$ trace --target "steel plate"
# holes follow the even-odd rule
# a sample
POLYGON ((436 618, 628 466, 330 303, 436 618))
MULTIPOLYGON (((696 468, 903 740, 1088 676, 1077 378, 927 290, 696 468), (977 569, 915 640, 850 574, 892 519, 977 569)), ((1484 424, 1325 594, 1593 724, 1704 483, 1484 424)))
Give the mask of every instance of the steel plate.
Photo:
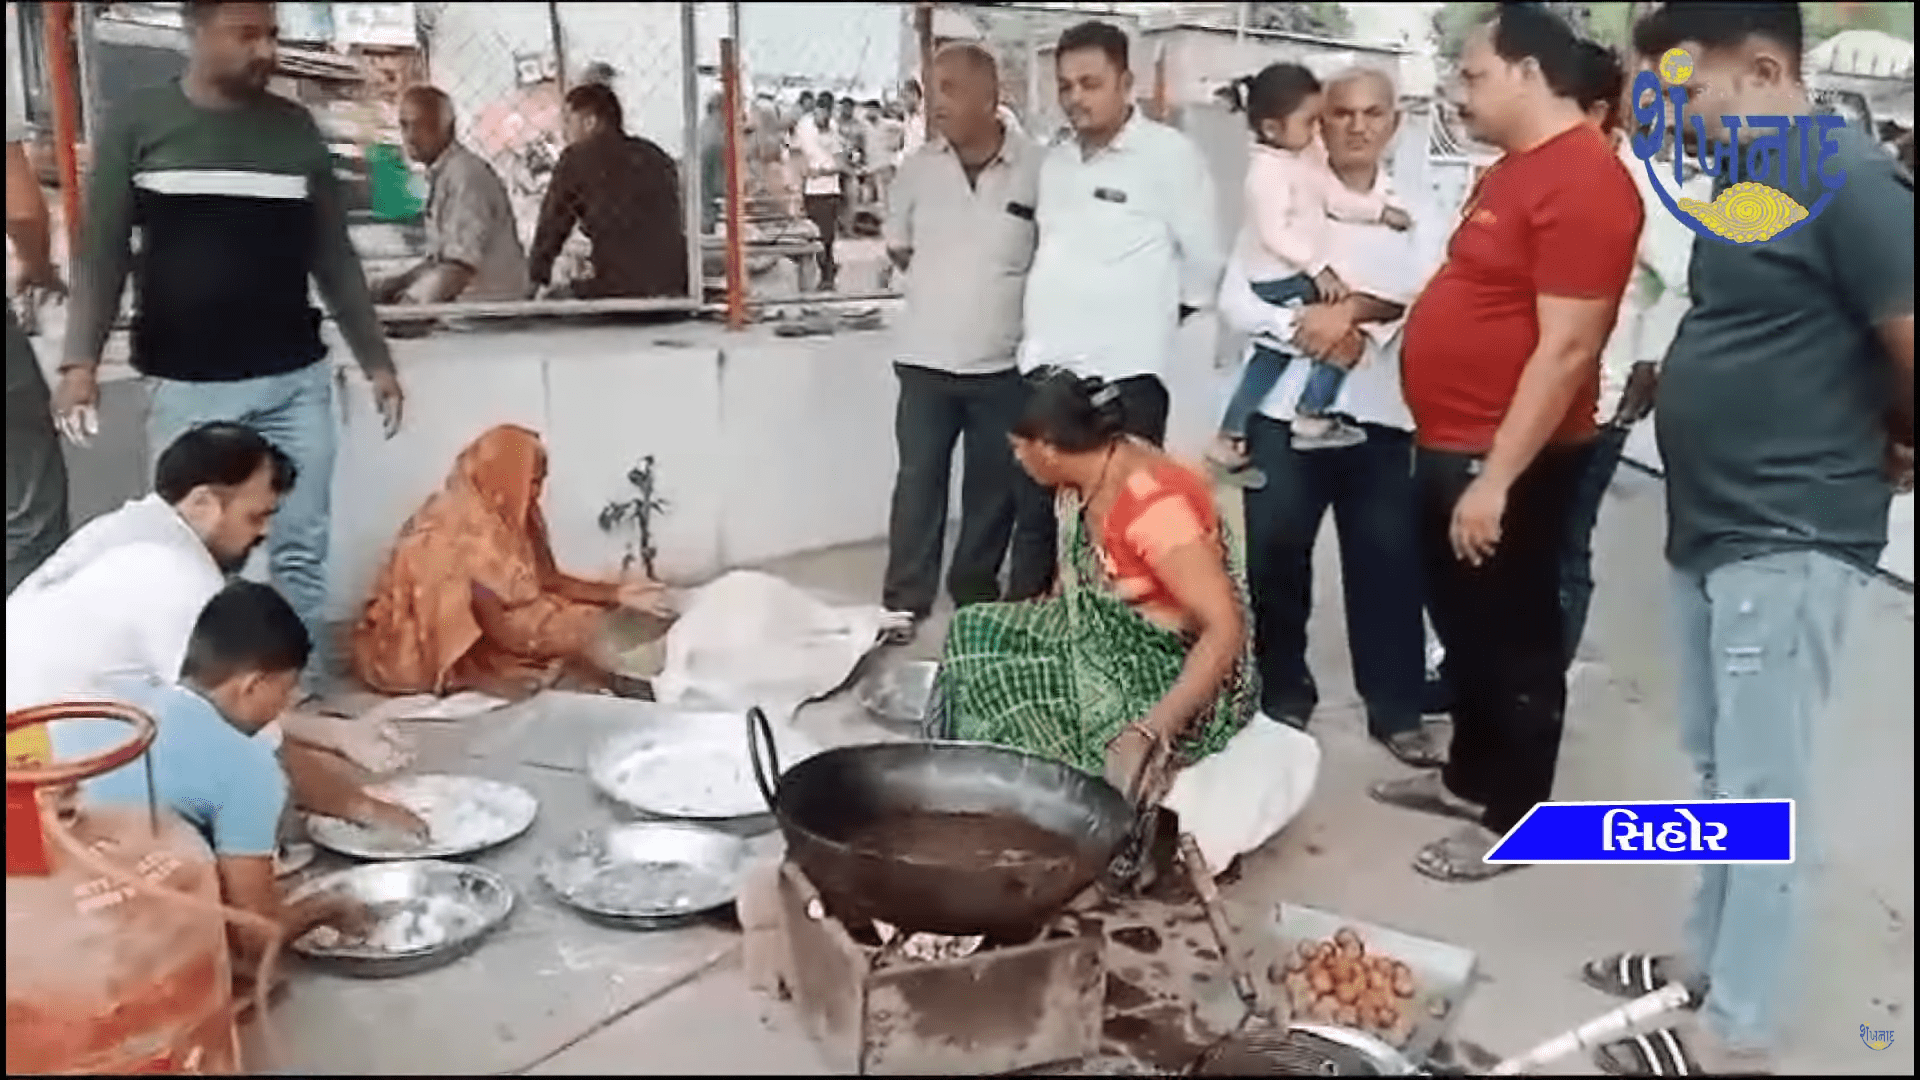
MULTIPOLYGON (((731 713, 677 713, 670 719, 608 738, 590 757, 589 772, 598 789, 616 803, 649 817, 715 823, 767 817, 770 810, 753 777, 750 759, 741 730, 741 717, 731 713)), ((802 761, 820 750, 790 728, 782 733, 782 760, 802 761)))
POLYGON ((358 866, 320 876, 297 889, 287 899, 293 904, 324 895, 341 895, 365 905, 373 916, 372 928, 360 938, 347 938, 332 927, 315 927, 292 943, 293 951, 345 974, 366 978, 387 978, 416 973, 447 964, 476 949, 487 934, 506 920, 514 904, 514 894, 503 878, 489 870, 468 864, 423 860, 358 866))
POLYGON ((703 827, 666 823, 633 823, 583 831, 564 847, 542 856, 540 877, 561 901, 598 920, 636 928, 655 928, 676 925, 734 902, 748 856, 747 844, 736 836, 703 827))
POLYGON ((856 685, 855 698, 867 712, 887 725, 908 729, 924 736, 930 736, 927 727, 929 708, 939 665, 936 661, 908 661, 879 666, 856 685))
POLYGON ((495 847, 522 834, 531 826, 538 812, 538 800, 524 788, 484 778, 443 774, 423 774, 399 778, 369 787, 369 793, 407 807, 428 822, 430 836, 424 843, 408 837, 320 815, 307 816, 308 835, 316 844, 338 853, 365 861, 455 858, 495 847))

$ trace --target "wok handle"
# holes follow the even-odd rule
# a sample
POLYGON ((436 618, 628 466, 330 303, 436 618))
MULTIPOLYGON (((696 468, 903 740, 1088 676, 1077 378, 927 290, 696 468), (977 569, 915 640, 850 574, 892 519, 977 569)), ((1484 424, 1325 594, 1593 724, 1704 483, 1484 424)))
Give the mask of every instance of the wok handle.
POLYGON ((747 737, 750 762, 757 785, 770 810, 776 807, 775 789, 781 772, 775 741, 767 715, 758 705, 747 711, 747 737), (761 740, 765 742, 766 764, 762 763, 761 740))

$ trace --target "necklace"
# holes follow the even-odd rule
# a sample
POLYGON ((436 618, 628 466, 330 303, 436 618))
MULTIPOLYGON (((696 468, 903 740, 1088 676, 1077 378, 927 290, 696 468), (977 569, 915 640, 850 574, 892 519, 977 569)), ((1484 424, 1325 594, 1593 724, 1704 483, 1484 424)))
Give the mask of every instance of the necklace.
POLYGON ((1109 447, 1095 483, 1086 494, 1082 512, 1090 515, 1093 507, 1100 497, 1104 493, 1109 471, 1120 447, 1118 443, 1109 447))

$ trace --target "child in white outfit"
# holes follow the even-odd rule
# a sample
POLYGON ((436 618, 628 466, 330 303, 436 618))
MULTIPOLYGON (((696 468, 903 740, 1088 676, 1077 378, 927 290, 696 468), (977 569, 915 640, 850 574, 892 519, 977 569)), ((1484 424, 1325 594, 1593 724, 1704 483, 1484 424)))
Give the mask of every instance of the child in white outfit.
MULTIPOLYGON (((1350 292, 1329 250, 1328 219, 1409 228, 1412 219, 1380 195, 1353 192, 1333 176, 1315 132, 1323 98, 1320 83, 1304 66, 1272 64, 1243 85, 1243 106, 1255 139, 1245 184, 1245 222, 1238 241, 1238 256, 1256 295, 1270 304, 1291 307, 1339 300, 1350 292)), ((1257 484, 1261 479, 1250 470, 1244 446, 1246 424, 1296 355, 1261 340, 1256 344, 1208 457, 1229 478, 1257 484)), ((1301 450, 1353 445, 1366 437, 1360 429, 1329 413, 1346 371, 1335 365, 1313 361, 1314 368, 1296 409, 1292 445, 1301 450)))

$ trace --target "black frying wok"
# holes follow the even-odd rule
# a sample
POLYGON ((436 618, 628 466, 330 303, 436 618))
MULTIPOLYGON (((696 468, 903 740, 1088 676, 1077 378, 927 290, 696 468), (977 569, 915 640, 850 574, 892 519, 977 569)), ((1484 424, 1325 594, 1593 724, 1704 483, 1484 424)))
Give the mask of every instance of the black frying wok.
POLYGON ((765 713, 756 708, 748 714, 749 750, 757 780, 783 832, 790 857, 808 877, 833 915, 856 926, 863 920, 881 920, 902 930, 952 935, 982 934, 1001 942, 1029 941, 1077 894, 1104 871, 1132 827, 1134 816, 1126 798, 1107 782, 1058 762, 991 744, 954 742, 874 743, 824 751, 782 773, 765 713), (911 814, 1000 814, 1020 818, 1066 840, 1060 856, 1009 860, 984 868, 972 860, 944 861, 935 855, 898 856, 850 846, 845 839, 911 814))

